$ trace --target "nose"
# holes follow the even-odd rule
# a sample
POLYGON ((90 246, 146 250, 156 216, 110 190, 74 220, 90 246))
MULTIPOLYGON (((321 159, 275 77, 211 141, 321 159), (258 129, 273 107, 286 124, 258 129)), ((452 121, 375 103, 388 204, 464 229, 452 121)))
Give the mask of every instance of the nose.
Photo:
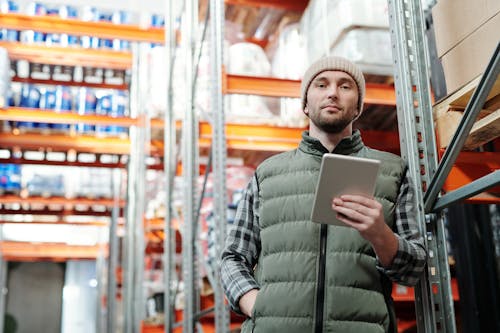
POLYGON ((332 85, 328 90, 328 98, 331 99, 337 99, 338 97, 338 87, 336 85, 332 85))

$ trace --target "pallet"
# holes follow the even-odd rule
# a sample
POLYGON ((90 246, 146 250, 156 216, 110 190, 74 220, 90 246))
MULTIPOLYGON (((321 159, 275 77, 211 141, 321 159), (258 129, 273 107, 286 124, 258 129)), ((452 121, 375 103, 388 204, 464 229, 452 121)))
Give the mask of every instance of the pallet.
MULTIPOLYGON (((480 76, 436 104, 433 108, 433 115, 438 138, 438 143, 440 148, 446 148, 449 144, 462 118, 466 106, 481 78, 480 76)), ((498 77, 489 95, 483 108, 480 112, 471 130, 463 148, 465 150, 472 150, 481 146, 495 139, 500 136, 500 80, 498 77)))

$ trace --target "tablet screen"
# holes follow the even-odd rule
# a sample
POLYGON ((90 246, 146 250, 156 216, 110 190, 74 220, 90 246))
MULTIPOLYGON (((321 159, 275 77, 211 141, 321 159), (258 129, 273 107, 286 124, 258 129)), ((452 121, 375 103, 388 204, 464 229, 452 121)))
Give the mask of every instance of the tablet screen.
POLYGON ((345 194, 372 196, 374 192, 380 161, 371 159, 335 154, 324 154, 322 160, 318 182, 316 189, 311 218, 312 222, 343 226, 347 226, 335 217, 337 213, 331 207, 333 198, 345 194))

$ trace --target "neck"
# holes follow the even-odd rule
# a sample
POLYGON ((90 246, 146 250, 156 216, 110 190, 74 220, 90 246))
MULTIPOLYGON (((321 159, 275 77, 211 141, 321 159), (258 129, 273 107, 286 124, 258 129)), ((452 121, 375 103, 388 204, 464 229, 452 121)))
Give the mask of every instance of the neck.
POLYGON ((311 123, 309 130, 309 135, 319 140, 324 147, 328 149, 329 152, 332 152, 341 140, 344 138, 352 135, 352 124, 350 124, 339 133, 328 133, 321 130, 312 124, 311 123))

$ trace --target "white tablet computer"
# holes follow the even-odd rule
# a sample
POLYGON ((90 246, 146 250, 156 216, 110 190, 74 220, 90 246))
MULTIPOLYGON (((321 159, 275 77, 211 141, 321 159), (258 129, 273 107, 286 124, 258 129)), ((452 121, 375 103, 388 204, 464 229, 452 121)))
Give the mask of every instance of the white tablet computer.
POLYGON ((333 198, 345 194, 373 196, 380 161, 371 159, 343 155, 335 154, 324 154, 322 160, 319 179, 317 184, 311 217, 312 222, 343 226, 347 226, 336 218, 336 212, 331 208, 333 198))

